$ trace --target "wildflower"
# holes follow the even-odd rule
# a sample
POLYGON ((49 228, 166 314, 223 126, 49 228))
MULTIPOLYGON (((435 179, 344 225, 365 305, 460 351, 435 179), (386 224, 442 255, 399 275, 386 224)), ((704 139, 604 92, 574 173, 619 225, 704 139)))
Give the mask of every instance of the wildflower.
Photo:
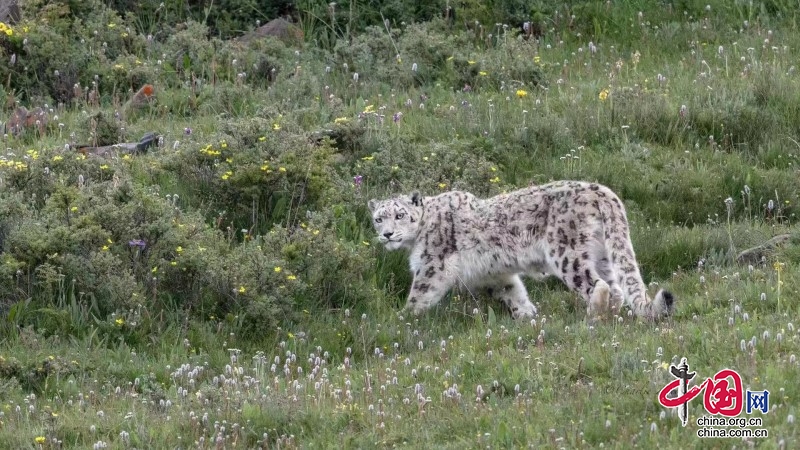
POLYGON ((276 273, 280 273, 282 270, 283 269, 279 266, 275 266, 274 268, 274 272, 276 273))
POLYGON ((533 59, 534 63, 539 64, 541 61, 541 57, 537 55, 536 57, 535 55, 533 59))
POLYGON ((439 183, 438 186, 440 189, 444 189, 448 186, 444 183, 439 183))
POLYGON ((104 245, 101 249, 103 251, 107 251, 109 250, 109 246, 108 245, 104 245))
POLYGON ((191 135, 193 131, 192 128, 188 127, 185 127, 184 130, 184 134, 188 136, 191 135))
POLYGON ((341 124, 346 123, 350 120, 346 117, 338 117, 340 118, 336 118, 334 121, 335 124, 341 124))
POLYGON ((220 142, 220 145, 222 149, 227 148, 227 142, 223 140, 223 141, 220 142))
POLYGON ((266 139, 266 137, 264 136, 260 136, 258 139, 259 142, 264 142, 266 139))
POLYGON ((374 159, 374 156, 371 155, 369 156, 362 157, 362 160, 366 161, 370 161, 374 159))
POLYGON ((71 212, 76 212, 78 211, 78 207, 76 206, 72 206, 70 209, 71 212))
POLYGON ((476 61, 470 60, 468 60, 468 64, 471 65, 477 64, 476 63, 476 61))
POLYGON ((363 180, 363 176, 361 175, 357 175, 353 178, 355 186, 360 187, 361 185, 363 180))
POLYGON ((222 180, 226 180, 230 178, 233 174, 232 171, 226 171, 221 177, 222 180))
POLYGON ((63 157, 59 155, 55 155, 52 159, 53 162, 55 162, 63 160, 63 157))
POLYGON ((412 72, 417 72, 418 70, 418 65, 417 63, 413 63, 411 68, 412 72))
POLYGON ((485 71, 479 71, 479 76, 487 76, 487 72, 485 71))
POLYGON ((45 443, 46 442, 46 438, 43 436, 38 436, 34 438, 34 441, 35 443, 40 445, 45 443))
POLYGON ((116 24, 112 22, 113 23, 109 23, 107 26, 108 28, 112 28, 116 27, 116 24))
POLYGON ((286 278, 291 281, 295 280, 298 278, 294 275, 288 275, 286 278))
POLYGON ((260 167, 260 170, 269 172, 269 165, 265 164, 260 167))
POLYGON ((125 323, 123 318, 118 318, 115 320, 115 324, 118 326, 122 326, 125 323))
POLYGON ((403 113, 401 112, 397 112, 393 114, 393 120, 395 123, 399 123, 403 115, 403 113))
POLYGON ((109 169, 109 166, 106 164, 104 164, 98 167, 102 170, 105 170, 109 169))
POLYGON ((176 252, 180 254, 181 252, 182 254, 183 250, 182 246, 178 246, 176 249, 176 252))
POLYGON ((279 172, 285 173, 288 170, 284 167, 279 167, 279 172))
POLYGON ((609 95, 609 91, 606 87, 606 89, 604 89, 599 93, 598 97, 601 101, 605 101, 608 97, 609 95))
POLYGON ((500 178, 496 176, 496 177, 493 178, 489 180, 492 183, 498 183, 500 182, 500 178))
POLYGON ((274 131, 277 131, 281 129, 281 126, 277 123, 273 123, 273 125, 272 127, 274 131))
POLYGON ((136 239, 129 241, 128 245, 131 247, 138 247, 139 249, 143 249, 147 246, 146 245, 145 241, 140 239, 136 239))
POLYGON ((516 91, 516 93, 517 97, 522 98, 526 97, 528 94, 528 92, 524 90, 520 89, 516 91))
POLYGON ((238 293, 242 293, 242 294, 246 292, 246 290, 245 286, 240 286, 238 289, 238 293))

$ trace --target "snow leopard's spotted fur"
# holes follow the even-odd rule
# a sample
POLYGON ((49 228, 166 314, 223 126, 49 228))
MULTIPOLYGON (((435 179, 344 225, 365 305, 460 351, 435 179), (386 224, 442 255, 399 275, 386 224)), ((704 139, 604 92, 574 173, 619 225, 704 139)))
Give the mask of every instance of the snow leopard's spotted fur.
POLYGON ((370 200, 369 204, 379 241, 389 250, 410 249, 410 266, 414 278, 405 308, 418 313, 436 304, 455 285, 463 283, 471 287, 486 287, 491 295, 508 306, 514 318, 531 317, 537 314, 519 275, 541 278, 554 275, 585 299, 589 318, 618 313, 622 303, 628 305, 636 316, 656 321, 672 312, 673 294, 661 289, 651 301, 641 277, 630 238, 625 209, 619 198, 608 188, 600 184, 575 181, 559 181, 530 187, 482 200, 467 192, 453 191, 425 198, 418 193, 384 200, 370 200))

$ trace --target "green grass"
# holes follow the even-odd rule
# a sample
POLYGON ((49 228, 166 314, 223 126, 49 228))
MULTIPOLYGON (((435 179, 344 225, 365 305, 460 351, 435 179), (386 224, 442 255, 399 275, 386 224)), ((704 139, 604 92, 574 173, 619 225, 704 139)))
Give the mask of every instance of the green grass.
MULTIPOLYGON (((158 91, 156 104, 126 119, 129 137, 157 129, 166 145, 133 158, 83 159, 61 150, 71 133, 88 140, 87 119, 96 109, 82 102, 57 110, 60 124, 41 136, 8 137, 0 166, 0 302, 0 448, 462 448, 724 448, 745 446, 790 449, 800 444, 794 418, 798 414, 800 262, 796 239, 757 266, 736 266, 735 254, 781 233, 797 234, 796 205, 800 205, 800 86, 796 68, 800 39, 790 4, 760 2, 762 9, 713 3, 716 16, 694 1, 668 7, 587 2, 573 10, 577 23, 549 15, 540 42, 519 39, 501 29, 462 31, 435 23, 400 27, 390 40, 384 29, 372 29, 331 51, 314 48, 288 49, 274 42, 239 54, 220 43, 196 45, 213 56, 213 65, 194 55, 199 88, 158 62, 172 44, 124 57, 141 60, 158 91), (527 285, 541 316, 516 323, 498 304, 459 290, 422 317, 399 317, 410 283, 405 253, 387 253, 374 242, 366 200, 419 189, 427 194, 461 188, 486 197, 527 185, 565 178, 599 181, 613 188, 626 203, 635 247, 645 280, 675 292, 675 316, 660 324, 641 323, 626 314, 606 322, 588 323, 580 299, 555 280, 527 285), (701 381, 726 367, 739 371, 747 389, 770 391, 770 412, 762 416, 768 439, 697 439, 697 425, 682 427, 676 413, 657 404, 658 391, 673 378, 667 368, 684 356, 701 381), (241 78, 265 53, 278 70, 273 82, 256 72, 241 78), (126 241, 148 235, 148 253, 137 253, 126 241)), ((690 404, 690 421, 703 414, 700 397, 690 404)), ((103 92, 102 112, 113 115, 112 96, 103 92)))

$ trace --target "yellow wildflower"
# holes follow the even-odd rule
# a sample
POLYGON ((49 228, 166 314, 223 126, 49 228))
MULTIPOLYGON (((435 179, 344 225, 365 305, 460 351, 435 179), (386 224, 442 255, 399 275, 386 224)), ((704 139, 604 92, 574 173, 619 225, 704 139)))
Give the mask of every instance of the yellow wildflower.
POLYGON ((533 58, 534 63, 538 64, 542 61, 541 60, 540 56, 536 55, 538 56, 534 56, 534 60, 533 58))
POLYGON ((263 142, 267 139, 266 138, 265 136, 261 136, 258 138, 259 142, 263 142))
POLYGON ((500 180, 500 178, 496 176, 496 177, 493 178, 489 180, 492 183, 498 183, 500 180))
POLYGON ((34 442, 37 444, 43 444, 46 442, 46 438, 43 436, 38 436, 34 438, 34 442))
POLYGON ((485 71, 479 71, 479 76, 487 76, 487 72, 485 71))
POLYGON ((245 293, 246 291, 246 290, 245 286, 240 286, 238 290, 239 293, 245 293))
POLYGON ((274 272, 276 273, 280 273, 282 270, 282 268, 278 266, 274 267, 274 272))
POLYGON ((604 101, 608 98, 609 94, 609 89, 605 88, 607 89, 604 89, 599 93, 598 98, 602 101, 604 101))
POLYGON ((178 253, 182 253, 183 251, 183 250, 182 246, 178 246, 176 249, 177 254, 178 253))
POLYGON ((349 118, 345 117, 339 117, 334 120, 335 125, 336 124, 340 124, 347 123, 349 120, 349 118))
POLYGON ((124 319, 122 318, 118 318, 115 320, 115 324, 119 326, 125 325, 124 324, 124 319))
POLYGON ((272 125, 273 130, 277 131, 281 129, 281 128, 280 124, 276 123, 273 123, 273 127, 272 125))
POLYGON ((516 93, 517 97, 522 98, 526 97, 528 94, 528 92, 524 90, 520 89, 516 91, 516 93))
POLYGON ((295 280, 298 278, 294 275, 288 275, 286 278, 291 281, 291 280, 295 280))
POLYGON ((448 186, 444 183, 439 183, 438 186, 440 189, 444 189, 448 186))
POLYGON ((71 212, 76 212, 78 211, 78 207, 76 206, 72 206, 70 209, 71 212))
POLYGON ((103 164, 98 167, 102 170, 106 170, 110 168, 109 167, 107 164, 103 164))
POLYGON ((55 162, 63 160, 63 157, 59 155, 55 155, 51 160, 55 162))
POLYGON ((279 172, 285 173, 287 171, 285 167, 279 167, 279 172))

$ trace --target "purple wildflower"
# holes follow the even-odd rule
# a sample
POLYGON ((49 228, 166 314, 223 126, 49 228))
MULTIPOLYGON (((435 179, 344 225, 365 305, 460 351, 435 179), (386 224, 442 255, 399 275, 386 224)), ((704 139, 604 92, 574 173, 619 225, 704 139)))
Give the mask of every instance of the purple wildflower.
POLYGON ((399 123, 403 116, 403 113, 401 112, 397 112, 395 113, 394 113, 392 118, 394 122, 395 123, 399 123))
POLYGON ((184 134, 188 136, 192 134, 192 129, 189 127, 185 127, 184 132, 184 134))
POLYGON ((463 88, 462 87, 462 92, 463 92, 467 93, 472 91, 472 87, 468 84, 465 84, 463 88))
POLYGON ((129 246, 133 248, 133 247, 137 247, 141 250, 143 250, 146 246, 146 244, 144 240, 139 239, 135 239, 128 242, 129 246))
POLYGON ((363 179, 363 176, 361 175, 357 175, 353 178, 354 184, 358 187, 360 187, 362 183, 363 179))

